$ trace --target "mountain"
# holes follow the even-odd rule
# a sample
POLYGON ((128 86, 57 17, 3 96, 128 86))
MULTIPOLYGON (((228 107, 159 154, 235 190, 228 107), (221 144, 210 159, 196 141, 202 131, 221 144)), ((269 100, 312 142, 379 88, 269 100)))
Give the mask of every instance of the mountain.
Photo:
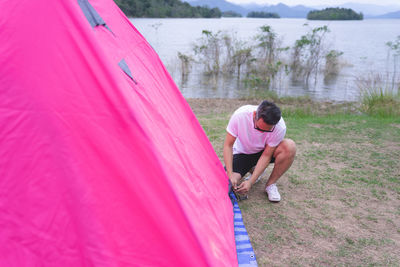
POLYGON ((185 0, 192 6, 209 6, 207 7, 212 8, 216 7, 219 8, 222 12, 229 11, 233 11, 240 14, 244 16, 246 16, 248 12, 244 7, 222 0, 185 0))
POLYGON ((381 15, 398 10, 400 10, 400 5, 381 6, 381 5, 368 4, 352 3, 348 3, 337 5, 325 5, 315 6, 316 9, 323 9, 329 7, 340 7, 353 9, 354 11, 363 13, 365 18, 368 18, 381 15))
POLYGON ((276 13, 280 15, 280 17, 287 18, 305 18, 310 10, 314 10, 314 8, 311 8, 300 5, 292 7, 286 5, 281 3, 276 5, 262 5, 254 4, 238 5, 228 2, 224 0, 187 0, 188 3, 193 6, 207 6, 211 8, 218 7, 222 11, 234 11, 241 14, 245 16, 251 11, 276 13))
POLYGON ((283 18, 306 18, 309 11, 314 10, 320 10, 329 7, 335 7, 350 8, 358 13, 362 12, 365 18, 398 18, 396 10, 400 10, 400 5, 391 5, 385 6, 370 4, 353 3, 349 2, 344 4, 336 5, 323 5, 308 7, 302 5, 294 6, 288 6, 282 3, 275 5, 260 5, 255 3, 238 5, 224 0, 186 0, 191 6, 207 6, 211 8, 218 7, 222 11, 233 11, 246 16, 248 12, 255 11, 278 13, 283 18))
POLYGON ((347 3, 342 5, 341 6, 341 7, 348 8, 350 8, 358 12, 361 12, 368 17, 369 16, 375 16, 380 15, 400 9, 400 5, 398 6, 384 6, 368 4, 351 3, 347 3))
POLYGON ((291 7, 281 3, 280 3, 276 5, 267 6, 262 8, 262 11, 267 12, 276 13, 285 18, 303 18, 307 17, 308 12, 316 9, 306 7, 302 5, 299 5, 291 7))
POLYGON ((400 19, 400 9, 399 11, 387 13, 382 15, 373 17, 374 18, 378 18, 393 19, 400 19))

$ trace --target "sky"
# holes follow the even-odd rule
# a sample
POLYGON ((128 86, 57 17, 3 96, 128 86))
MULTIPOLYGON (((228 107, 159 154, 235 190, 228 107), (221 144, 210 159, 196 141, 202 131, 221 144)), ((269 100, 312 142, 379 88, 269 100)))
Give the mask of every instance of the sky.
POLYGON ((237 4, 248 4, 248 3, 267 4, 269 5, 274 4, 283 3, 290 6, 300 5, 311 6, 330 5, 334 6, 340 4, 352 2, 351 3, 371 4, 378 5, 400 5, 400 0, 322 0, 324 1, 318 0, 225 0, 237 4))

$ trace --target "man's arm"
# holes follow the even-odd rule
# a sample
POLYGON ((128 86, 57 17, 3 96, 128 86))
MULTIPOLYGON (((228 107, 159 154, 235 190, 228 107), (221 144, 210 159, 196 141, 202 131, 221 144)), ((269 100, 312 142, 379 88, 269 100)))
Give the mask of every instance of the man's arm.
POLYGON ((244 193, 244 194, 248 192, 257 179, 263 172, 268 166, 270 162, 276 148, 277 147, 270 147, 267 145, 259 159, 251 176, 249 180, 245 181, 239 186, 238 193, 244 193))
POLYGON ((264 171, 268 166, 270 162, 276 148, 277 147, 270 147, 267 145, 259 159, 251 176, 249 180, 251 183, 251 185, 253 185, 257 179, 264 171))
POLYGON ((237 182, 233 177, 233 146, 236 139, 237 138, 228 133, 227 132, 226 136, 223 149, 223 153, 224 161, 227 173, 228 176, 234 188, 237 186, 237 182))

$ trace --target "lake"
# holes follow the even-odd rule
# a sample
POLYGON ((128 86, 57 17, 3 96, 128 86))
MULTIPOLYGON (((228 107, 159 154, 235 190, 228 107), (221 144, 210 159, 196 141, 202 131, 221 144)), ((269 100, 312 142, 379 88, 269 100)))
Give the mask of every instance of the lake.
POLYGON ((307 95, 316 100, 345 101, 353 101, 358 99, 360 93, 357 84, 357 79, 370 77, 377 73, 384 74, 388 69, 387 62, 388 48, 385 43, 395 40, 400 34, 400 20, 392 19, 368 19, 361 21, 309 21, 305 19, 270 19, 232 18, 210 19, 142 19, 132 18, 131 21, 157 52, 185 97, 198 98, 231 98, 244 97, 250 95, 254 92, 235 79, 210 79, 203 76, 195 67, 187 79, 182 80, 182 76, 179 71, 180 62, 177 56, 178 51, 187 54, 193 54, 193 44, 201 37, 203 29, 214 32, 221 31, 234 32, 238 39, 251 42, 261 26, 269 24, 282 41, 283 46, 293 46, 296 41, 310 29, 303 25, 307 22, 311 28, 327 25, 330 31, 326 37, 326 43, 329 48, 342 51, 341 61, 342 65, 341 71, 335 79, 324 81, 323 77, 319 77, 315 86, 306 87, 302 84, 296 84, 285 78, 274 90, 280 95, 299 96, 307 95))

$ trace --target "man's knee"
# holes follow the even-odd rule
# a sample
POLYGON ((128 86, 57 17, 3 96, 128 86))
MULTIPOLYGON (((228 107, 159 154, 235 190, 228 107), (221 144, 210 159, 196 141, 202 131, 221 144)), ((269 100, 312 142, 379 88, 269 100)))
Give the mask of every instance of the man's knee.
POLYGON ((276 152, 277 152, 277 156, 282 153, 285 157, 294 158, 296 154, 296 145, 294 141, 290 139, 284 139, 279 145, 276 152))
POLYGON ((284 139, 286 140, 285 145, 286 145, 286 149, 291 156, 292 154, 293 158, 296 154, 296 150, 297 150, 295 142, 291 139, 284 139))

